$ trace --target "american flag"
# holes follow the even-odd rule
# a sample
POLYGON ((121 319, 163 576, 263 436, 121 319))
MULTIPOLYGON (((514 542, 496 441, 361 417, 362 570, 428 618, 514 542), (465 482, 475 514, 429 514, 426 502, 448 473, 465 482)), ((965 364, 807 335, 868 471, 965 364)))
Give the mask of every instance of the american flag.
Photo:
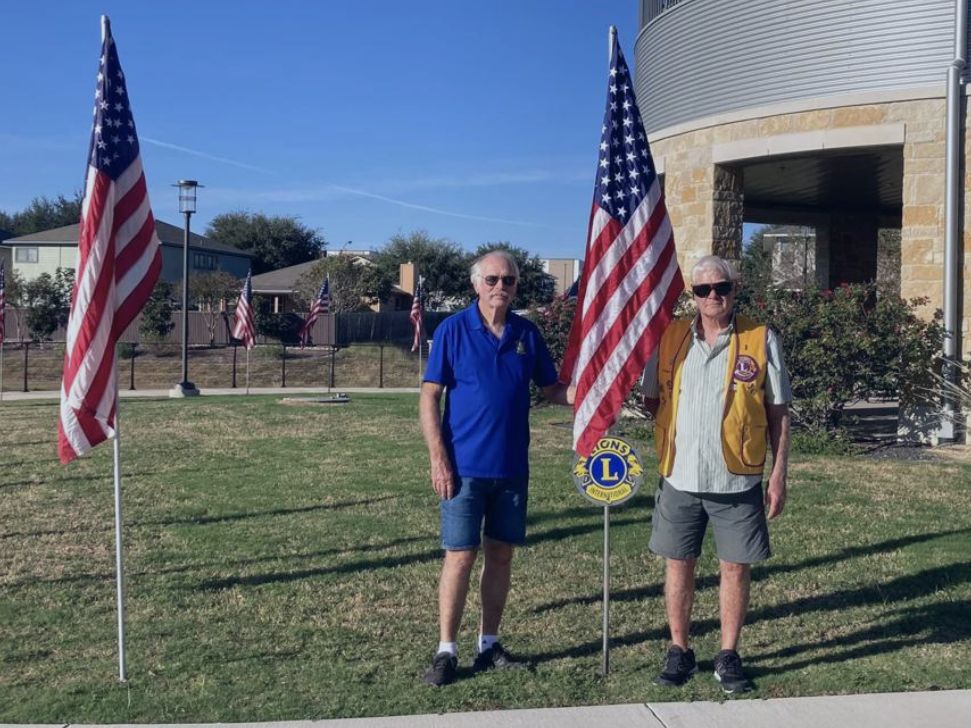
POLYGON ((107 17, 103 19, 103 41, 97 79, 86 181, 81 213, 77 272, 67 330, 58 434, 58 451, 62 463, 67 463, 114 435, 117 395, 115 352, 117 340, 148 300, 161 271, 161 254, 143 172, 126 83, 107 17))
POLYGON ((411 351, 413 352, 419 349, 420 345, 422 330, 422 322, 424 311, 424 305, 422 285, 422 280, 420 276, 413 297, 413 302, 410 313, 410 319, 414 329, 413 345, 411 351))
POLYGON ((300 334, 301 348, 309 344, 312 327, 320 315, 326 315, 330 313, 329 277, 326 275, 317 294, 311 306, 308 316, 300 330, 300 334))
POLYGON ((612 36, 607 104, 602 131, 598 169, 583 271, 577 299, 577 306, 560 378, 576 385, 574 448, 580 456, 587 456, 613 423, 623 403, 673 316, 673 309, 684 286, 675 251, 673 236, 658 178, 635 99, 632 79, 614 32, 612 36))
POLYGON ((0 345, 5 341, 5 264, 0 261, 0 345))
POLYGON ((255 330, 253 317, 252 302, 253 297, 251 279, 251 271, 249 271, 240 293, 235 312, 236 320, 232 335, 237 339, 242 340, 246 349, 252 349, 255 345, 255 330))

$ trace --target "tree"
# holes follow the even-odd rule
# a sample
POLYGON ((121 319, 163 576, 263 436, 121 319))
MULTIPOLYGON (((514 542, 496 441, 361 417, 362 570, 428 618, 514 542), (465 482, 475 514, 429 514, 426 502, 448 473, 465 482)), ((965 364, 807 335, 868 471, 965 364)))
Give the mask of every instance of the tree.
POLYGON ((553 300, 555 292, 555 278, 544 270, 541 260, 535 255, 531 256, 525 249, 514 246, 507 242, 481 244, 473 254, 473 260, 490 252, 501 250, 511 254, 516 260, 520 275, 515 302, 516 308, 531 308, 546 304, 553 300))
POLYGON ((171 331, 176 326, 172 318, 174 310, 172 303, 173 293, 173 286, 167 281, 160 279, 157 283, 151 295, 143 308, 139 331, 146 340, 156 344, 160 343, 171 331))
POLYGON ((83 198, 81 192, 75 192, 74 196, 70 198, 60 195, 53 199, 41 196, 33 199, 24 210, 10 215, 6 213, 0 213, 0 227, 20 236, 73 224, 80 222, 81 207, 83 198))
MULTIPOLYGON (((225 302, 233 298, 240 287, 240 281, 233 275, 225 271, 214 271, 200 274, 193 274, 189 280, 189 293, 190 305, 195 305, 202 314, 208 330, 210 347, 214 346, 215 340, 215 331, 219 321, 224 320, 225 314, 225 302)), ((181 299, 181 283, 176 288, 176 296, 181 299)))
POLYGON ((359 310, 369 304, 387 297, 391 289, 392 281, 381 267, 349 255, 332 255, 318 261, 306 272, 298 278, 295 284, 295 291, 298 302, 308 309, 317 293, 325 275, 329 275, 330 284, 331 313, 342 313, 359 310))
POLYGON ((258 274, 317 259, 326 246, 326 241, 318 232, 299 223, 298 218, 291 216, 279 216, 269 217, 261 213, 238 211, 215 216, 207 228, 206 235, 213 240, 253 253, 252 272, 258 274))
POLYGON ((410 262, 414 263, 424 281, 426 296, 426 308, 430 310, 440 310, 448 304, 467 302, 472 294, 468 274, 468 255, 455 243, 446 239, 433 239, 424 231, 415 231, 406 236, 401 234, 391 237, 386 245, 373 256, 374 262, 389 280, 398 281, 400 264, 410 262))
POLYGON ((67 322, 70 304, 70 297, 74 281, 74 273, 72 269, 58 268, 54 277, 45 272, 23 285, 23 302, 27 307, 27 327, 32 339, 36 341, 48 340, 57 328, 67 322))
POLYGON ((24 317, 26 312, 25 291, 25 283, 22 276, 16 269, 11 268, 6 271, 5 282, 5 298, 7 307, 13 311, 16 324, 18 340, 23 340, 25 324, 24 317))

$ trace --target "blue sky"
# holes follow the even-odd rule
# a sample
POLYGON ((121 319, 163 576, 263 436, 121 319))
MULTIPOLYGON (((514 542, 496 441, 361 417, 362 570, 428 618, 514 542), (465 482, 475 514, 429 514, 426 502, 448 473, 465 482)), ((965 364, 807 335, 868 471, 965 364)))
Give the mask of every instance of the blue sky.
POLYGON ((5 4, 3 68, 6 108, 0 119, 0 210, 15 212, 37 195, 69 194, 82 187, 100 40, 100 13, 108 13, 126 75, 155 216, 179 225, 175 180, 192 177, 203 184, 192 229, 200 231, 215 214, 237 210, 293 215, 321 232, 332 247, 380 247, 391 235, 422 229, 471 249, 484 242, 509 241, 543 257, 582 257, 605 100, 608 25, 617 24, 624 53, 633 66, 638 0, 439 0, 275 1, 169 0, 165 3, 64 1, 5 4))

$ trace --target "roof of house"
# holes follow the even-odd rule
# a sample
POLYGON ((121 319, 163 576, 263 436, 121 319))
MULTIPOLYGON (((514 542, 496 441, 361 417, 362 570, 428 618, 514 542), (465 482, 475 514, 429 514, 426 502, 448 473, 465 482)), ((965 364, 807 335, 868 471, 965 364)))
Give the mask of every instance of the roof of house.
MULTIPOLYGON (((254 293, 286 295, 294 292, 296 282, 301 276, 312 268, 320 259, 313 260, 261 274, 252 277, 251 283, 254 293)), ((392 284, 391 295, 404 295, 411 298, 411 294, 404 290, 397 284, 392 284)), ((363 265, 373 265, 373 263, 362 256, 354 256, 359 258, 358 262, 363 265)))
MULTIPOLYGON (((75 224, 8 239, 3 242, 7 245, 14 245, 28 243, 35 245, 78 245, 80 223, 75 224)), ((252 258, 253 254, 230 245, 218 242, 201 235, 190 232, 190 249, 200 249, 252 258)), ((160 220, 156 220, 156 231, 162 244, 181 248, 183 244, 184 229, 160 220)))

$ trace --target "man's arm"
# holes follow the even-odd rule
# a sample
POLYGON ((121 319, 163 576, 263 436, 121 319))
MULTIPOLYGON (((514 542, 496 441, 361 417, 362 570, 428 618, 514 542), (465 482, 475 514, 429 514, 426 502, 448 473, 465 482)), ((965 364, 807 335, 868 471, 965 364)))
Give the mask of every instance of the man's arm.
POLYGON ((440 401, 445 388, 440 384, 426 381, 422 383, 419 402, 419 412, 422 431, 429 453, 432 485, 439 498, 447 500, 452 498, 454 493, 455 479, 451 463, 443 440, 441 426, 440 401))
POLYGON ((769 435, 773 458, 773 465, 765 495, 765 500, 768 511, 767 515, 770 520, 781 514, 785 506, 787 486, 787 473, 790 432, 790 416, 787 404, 766 404, 769 435))
POLYGON ((575 398, 575 387, 559 382, 541 388, 542 393, 547 400, 555 404, 566 405, 573 405, 575 398))

